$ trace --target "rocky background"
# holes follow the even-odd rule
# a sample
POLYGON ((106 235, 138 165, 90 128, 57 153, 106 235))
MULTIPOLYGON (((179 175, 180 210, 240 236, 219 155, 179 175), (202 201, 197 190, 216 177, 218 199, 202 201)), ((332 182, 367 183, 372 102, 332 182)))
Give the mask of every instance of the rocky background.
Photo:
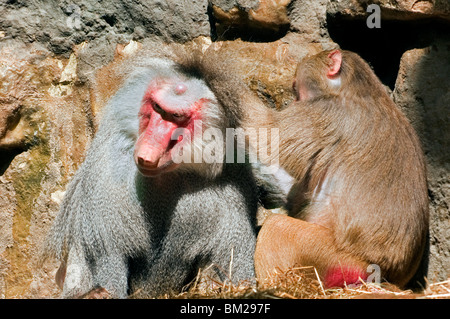
POLYGON ((220 43, 220 52, 239 66, 245 81, 270 107, 283 108, 292 100, 291 86, 296 61, 305 55, 338 46, 357 52, 368 61, 419 133, 428 160, 431 222, 428 272, 428 282, 446 280, 450 275, 450 1, 446 0, 194 0, 116 0, 57 1, 53 0, 1 0, 0 5, 0 298, 44 298, 57 296, 59 291, 53 280, 57 265, 50 262, 40 269, 36 263, 40 244, 58 210, 66 185, 82 161, 96 129, 98 112, 117 87, 108 86, 106 79, 113 76, 111 63, 135 52, 150 39, 156 37, 169 41, 207 46, 211 41, 220 43), (373 12, 365 12, 369 4, 377 4, 381 10, 380 28, 369 28, 367 22, 373 12))

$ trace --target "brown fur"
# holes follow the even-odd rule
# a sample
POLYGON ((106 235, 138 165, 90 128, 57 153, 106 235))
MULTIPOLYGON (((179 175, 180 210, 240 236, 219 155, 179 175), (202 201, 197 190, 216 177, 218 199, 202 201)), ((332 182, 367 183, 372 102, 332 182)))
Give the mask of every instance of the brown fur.
POLYGON ((290 215, 305 221, 283 216, 274 216, 264 224, 258 238, 255 260, 257 276, 264 277, 278 266, 315 265, 322 275, 329 268, 347 259, 351 265, 363 266, 376 263, 381 269, 383 278, 401 286, 405 285, 416 271, 423 253, 428 229, 428 201, 425 162, 418 137, 406 118, 392 101, 381 83, 366 62, 354 53, 342 50, 341 85, 335 89, 326 82, 326 71, 331 63, 328 57, 329 52, 322 52, 301 62, 298 67, 296 83, 305 87, 314 96, 306 101, 297 101, 284 110, 279 112, 265 108, 255 101, 251 101, 248 109, 246 125, 252 127, 278 127, 280 131, 280 165, 299 181, 290 194, 290 215))

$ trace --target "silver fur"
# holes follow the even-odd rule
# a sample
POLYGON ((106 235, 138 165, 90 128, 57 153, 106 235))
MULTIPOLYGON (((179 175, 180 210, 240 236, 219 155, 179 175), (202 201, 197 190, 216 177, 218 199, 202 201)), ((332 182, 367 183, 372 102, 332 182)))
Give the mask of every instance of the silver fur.
MULTIPOLYGON (((99 128, 84 162, 70 183, 60 211, 50 231, 46 242, 45 253, 46 257, 55 257, 68 265, 62 297, 76 297, 84 294, 96 287, 103 287, 115 297, 123 299, 140 288, 152 297, 172 291, 178 291, 196 275, 199 268, 215 265, 216 274, 222 280, 227 278, 230 265, 233 282, 254 279, 253 257, 256 237, 255 218, 259 200, 260 188, 270 184, 270 178, 259 179, 249 164, 196 164, 186 165, 181 169, 153 178, 146 178, 139 173, 133 159, 134 146, 138 133, 138 113, 141 101, 149 82, 156 77, 183 78, 187 75, 177 73, 170 60, 152 59, 133 71, 123 86, 105 107, 99 128)), ((210 103, 209 124, 222 129, 223 114, 218 103, 210 103)), ((189 79, 196 82, 197 96, 215 97, 203 80, 189 79)))

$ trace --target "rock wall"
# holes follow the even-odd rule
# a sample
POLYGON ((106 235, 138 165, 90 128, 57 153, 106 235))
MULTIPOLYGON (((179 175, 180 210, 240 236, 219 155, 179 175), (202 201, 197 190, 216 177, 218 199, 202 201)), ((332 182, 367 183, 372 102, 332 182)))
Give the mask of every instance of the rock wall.
POLYGON ((357 52, 371 64, 379 77, 390 90, 395 101, 408 117, 420 135, 428 161, 431 222, 428 276, 429 281, 443 280, 450 276, 450 95, 450 3, 446 0, 415 1, 411 0, 319 0, 315 1, 287 0, 241 0, 227 1, 215 0, 173 1, 165 0, 133 1, 129 0, 103 1, 8 0, 0 2, 0 298, 32 298, 55 297, 60 293, 53 280, 57 265, 50 262, 39 268, 36 264, 40 244, 58 210, 66 185, 82 161, 98 124, 98 112, 117 88, 109 86, 104 78, 115 76, 110 62, 124 58, 155 37, 168 41, 206 45, 214 41, 223 56, 238 64, 241 75, 249 86, 271 107, 283 108, 293 99, 291 86, 296 61, 306 55, 337 46, 357 52), (369 13, 365 10, 370 3, 380 7, 381 28, 369 29, 366 23, 369 13))

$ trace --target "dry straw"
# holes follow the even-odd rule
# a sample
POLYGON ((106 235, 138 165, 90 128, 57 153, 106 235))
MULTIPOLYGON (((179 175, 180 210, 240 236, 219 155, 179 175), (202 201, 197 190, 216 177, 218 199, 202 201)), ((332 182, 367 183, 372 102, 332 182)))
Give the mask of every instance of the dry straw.
POLYGON ((341 288, 325 289, 314 267, 298 267, 284 272, 280 271, 264 282, 249 283, 247 282, 235 285, 231 284, 229 280, 220 282, 210 277, 204 275, 205 272, 199 271, 195 280, 180 293, 168 294, 161 296, 162 299, 433 299, 450 298, 450 279, 440 282, 428 284, 426 289, 419 293, 408 290, 402 290, 393 285, 386 283, 378 284, 361 282, 357 285, 348 286, 341 288))

